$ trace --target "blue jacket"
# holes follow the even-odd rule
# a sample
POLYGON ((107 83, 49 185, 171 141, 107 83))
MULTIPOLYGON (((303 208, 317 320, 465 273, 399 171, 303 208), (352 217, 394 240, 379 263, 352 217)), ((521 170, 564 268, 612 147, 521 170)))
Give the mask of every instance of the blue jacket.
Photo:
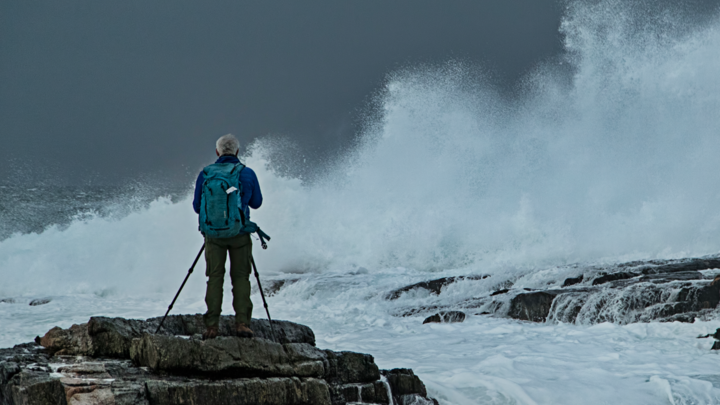
MULTIPOLYGON (((247 219, 250 219, 250 215, 249 208, 258 209, 261 205, 263 200, 258 180, 254 171, 247 166, 240 172, 240 182, 242 186, 241 207, 247 219)), ((194 194, 193 207, 196 213, 200 212, 202 188, 204 181, 204 175, 202 170, 196 181, 194 194)), ((215 163, 239 163, 239 159, 235 156, 224 155, 218 158, 215 163)))

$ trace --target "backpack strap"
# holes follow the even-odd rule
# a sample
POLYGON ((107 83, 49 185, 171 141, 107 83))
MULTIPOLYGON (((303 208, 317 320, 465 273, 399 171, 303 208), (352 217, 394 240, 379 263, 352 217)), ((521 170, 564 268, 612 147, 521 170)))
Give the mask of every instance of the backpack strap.
POLYGON ((239 162, 240 163, 235 164, 232 171, 231 170, 231 174, 239 167, 237 166, 242 166, 239 171, 240 172, 246 167, 245 165, 239 162))

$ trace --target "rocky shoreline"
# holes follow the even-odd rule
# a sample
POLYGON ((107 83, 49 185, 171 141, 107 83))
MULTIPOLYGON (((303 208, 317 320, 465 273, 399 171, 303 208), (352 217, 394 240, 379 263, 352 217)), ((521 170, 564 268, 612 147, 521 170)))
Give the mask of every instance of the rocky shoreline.
MULTIPOLYGON (((622 324, 653 321, 668 322, 693 322, 697 319, 710 319, 717 315, 717 309, 720 299, 720 256, 673 260, 638 261, 602 266, 569 265, 565 273, 574 273, 573 277, 549 281, 545 288, 529 288, 516 286, 518 280, 494 280, 495 288, 488 292, 477 294, 451 306, 410 307, 399 310, 395 315, 402 316, 421 315, 428 316, 424 322, 457 322, 469 315, 482 315, 504 317, 533 322, 557 322, 583 324, 607 322, 622 324)), ((417 283, 393 290, 385 295, 386 300, 397 300, 405 293, 421 289, 438 296, 451 284, 476 281, 493 282, 492 277, 485 275, 468 275, 459 277, 449 277, 417 283)))
POLYGON ((438 402, 428 397, 424 384, 410 369, 379 370, 371 355, 351 352, 338 352, 316 348, 314 332, 306 326, 284 321, 273 321, 276 341, 272 341, 268 320, 253 319, 251 326, 256 333, 256 338, 245 339, 232 336, 234 318, 222 316, 219 338, 203 341, 199 336, 204 328, 201 315, 175 315, 167 318, 159 334, 154 334, 161 318, 134 320, 119 318, 92 317, 87 324, 75 325, 67 329, 53 328, 36 341, 0 350, 0 405, 63 404, 163 405, 178 404, 338 405, 347 404, 430 405, 438 402))

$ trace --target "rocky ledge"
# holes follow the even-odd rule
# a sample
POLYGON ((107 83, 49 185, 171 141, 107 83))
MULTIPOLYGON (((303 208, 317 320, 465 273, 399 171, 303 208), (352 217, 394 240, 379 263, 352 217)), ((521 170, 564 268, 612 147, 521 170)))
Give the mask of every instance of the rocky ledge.
POLYGON ((272 341, 268 320, 253 319, 251 326, 257 337, 250 339, 231 336, 234 317, 222 316, 219 338, 201 341, 200 334, 204 328, 201 315, 176 315, 167 318, 160 333, 155 334, 160 318, 133 320, 118 318, 94 317, 87 323, 65 329, 53 328, 35 342, 18 345, 10 349, 0 349, 0 405, 66 404, 161 405, 168 404, 219 405, 242 404, 275 405, 320 405, 359 404, 432 405, 438 402, 428 397, 424 384, 410 369, 379 370, 371 355, 351 352, 338 352, 316 348, 313 330, 305 326, 285 321, 273 321, 276 341, 272 341))
POLYGON ((575 265, 554 269, 554 273, 570 275, 564 279, 550 280, 543 286, 530 284, 533 288, 527 288, 528 282, 521 279, 492 279, 500 276, 473 275, 425 281, 394 290, 386 294, 386 299, 395 300, 411 290, 423 289, 438 296, 450 285, 456 283, 477 283, 478 293, 450 306, 436 306, 400 308, 395 315, 403 316, 436 314, 427 318, 424 322, 460 322, 465 319, 465 314, 505 317, 534 322, 558 322, 584 324, 611 322, 622 324, 653 321, 668 322, 692 322, 696 319, 710 319, 717 317, 720 298, 720 256, 669 260, 638 261, 600 266, 575 265))

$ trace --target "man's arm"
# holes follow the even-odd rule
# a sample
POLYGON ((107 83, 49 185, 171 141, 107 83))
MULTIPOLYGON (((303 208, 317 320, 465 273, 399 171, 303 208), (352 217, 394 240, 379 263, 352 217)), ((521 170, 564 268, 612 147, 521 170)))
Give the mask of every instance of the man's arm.
POLYGON ((195 212, 199 214, 200 212, 201 198, 202 190, 202 186, 204 182, 204 176, 202 170, 197 178, 194 192, 193 207, 195 212))
POLYGON ((250 208, 257 209, 262 205, 263 199, 261 191, 257 177, 255 173, 252 169, 247 168, 240 174, 244 174, 244 187, 250 188, 250 197, 248 201, 248 205, 250 208))

